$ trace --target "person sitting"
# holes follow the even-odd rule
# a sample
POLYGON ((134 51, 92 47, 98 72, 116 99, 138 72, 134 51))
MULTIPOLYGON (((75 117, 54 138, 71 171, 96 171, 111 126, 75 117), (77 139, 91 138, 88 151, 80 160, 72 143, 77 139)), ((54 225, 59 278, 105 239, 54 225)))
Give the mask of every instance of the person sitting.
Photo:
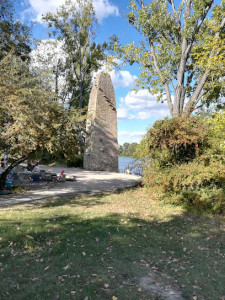
POLYGON ((126 173, 129 174, 130 174, 131 170, 129 166, 130 165, 128 165, 125 170, 126 170, 126 173))
POLYGON ((40 171, 40 169, 38 165, 38 162, 35 162, 35 165, 32 172, 35 173, 39 173, 40 171))

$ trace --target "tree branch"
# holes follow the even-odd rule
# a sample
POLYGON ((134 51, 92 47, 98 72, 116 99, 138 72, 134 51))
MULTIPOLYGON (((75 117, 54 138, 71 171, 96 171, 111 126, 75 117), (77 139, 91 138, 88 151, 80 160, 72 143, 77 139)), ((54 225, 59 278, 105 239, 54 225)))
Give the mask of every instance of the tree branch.
POLYGON ((158 64, 154 48, 153 43, 150 41, 149 40, 151 50, 152 58, 153 56, 154 65, 156 69, 156 71, 165 88, 167 99, 168 106, 170 111, 171 115, 173 114, 173 106, 168 84, 166 83, 164 78, 163 77, 162 73, 158 65, 158 64))
POLYGON ((197 66, 195 65, 191 73, 187 78, 187 82, 185 86, 185 90, 186 89, 190 86, 190 84, 192 81, 192 79, 197 68, 197 66))
POLYGON ((178 24, 180 31, 182 27, 181 24, 181 14, 177 14, 179 13, 177 12, 175 7, 174 2, 173 0, 169 0, 167 1, 171 4, 172 8, 173 11, 175 16, 178 23, 178 24))
POLYGON ((136 1, 140 7, 143 7, 144 5, 144 0, 136 0, 136 1))
POLYGON ((194 28, 194 29, 191 39, 191 44, 193 44, 193 42, 197 33, 198 33, 208 13, 214 1, 215 0, 211 0, 211 3, 207 6, 203 12, 204 13, 200 16, 200 20, 198 23, 198 20, 199 16, 196 20, 196 24, 194 28))

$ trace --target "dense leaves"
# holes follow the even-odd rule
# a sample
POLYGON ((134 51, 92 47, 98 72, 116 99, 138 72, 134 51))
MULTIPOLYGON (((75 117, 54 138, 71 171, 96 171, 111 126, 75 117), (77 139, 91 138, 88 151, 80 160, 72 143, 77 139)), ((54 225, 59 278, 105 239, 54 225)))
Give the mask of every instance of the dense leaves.
POLYGON ((36 153, 36 151, 43 148, 53 152, 60 147, 69 155, 71 151, 77 149, 79 136, 84 117, 74 109, 66 110, 63 107, 57 100, 54 93, 49 92, 41 83, 39 78, 31 75, 27 63, 12 54, 8 54, 0 63, 0 92, 1 96, 0 101, 0 127, 1 131, 0 146, 1 155, 4 152, 8 153, 10 166, 6 170, 1 177, 1 181, 0 185, 4 185, 4 181, 10 170, 18 164, 36 153))
MULTIPOLYGON (((166 119, 162 121, 157 121, 142 140, 137 150, 137 154, 139 158, 148 158, 149 164, 147 164, 144 170, 144 181, 149 186, 159 188, 166 199, 173 203, 182 204, 189 208, 193 209, 202 210, 209 209, 214 212, 222 212, 225 207, 225 174, 224 167, 225 163, 224 156, 224 147, 221 147, 221 137, 215 132, 217 118, 211 119, 206 122, 195 117, 192 117, 187 119, 181 118, 166 119), (207 123, 212 123, 210 127, 207 123)), ((220 127, 219 133, 222 132, 220 127)))
POLYGON ((68 101, 70 105, 81 108, 87 105, 88 101, 93 72, 98 70, 105 59, 104 51, 106 48, 106 44, 96 44, 95 39, 97 27, 97 22, 93 6, 91 1, 77 0, 73 2, 69 0, 65 2, 65 4, 58 9, 56 14, 49 13, 43 18, 48 24, 49 28, 52 28, 51 35, 55 36, 58 40, 62 42, 62 48, 64 52, 64 57, 65 59, 62 66, 62 70, 65 75, 64 79, 67 84, 67 91, 69 92, 68 101))
POLYGON ((151 129, 149 129, 147 133, 138 147, 136 155, 140 158, 143 157, 148 157, 157 161, 157 162, 161 167, 190 161, 202 153, 203 149, 207 147, 208 141, 207 130, 208 126, 200 120, 193 117, 187 118, 189 119, 182 118, 164 119, 166 120, 156 121, 151 129))
MULTIPOLYGON (((175 117, 180 115, 187 116, 191 114, 195 109, 204 104, 208 105, 212 102, 218 102, 221 95, 224 89, 224 84, 222 78, 224 75, 224 39, 225 17, 224 1, 220 1, 220 4, 213 6, 215 1, 211 0, 178 1, 168 0, 138 1, 130 0, 130 11, 127 16, 129 23, 142 35, 138 46, 133 41, 123 46, 121 46, 117 37, 112 37, 114 47, 113 48, 117 53, 117 58, 122 59, 126 63, 132 64, 136 63, 140 66, 141 72, 138 84, 141 88, 146 88, 152 93, 156 95, 158 101, 167 101, 171 115, 175 117)), ((115 62, 115 58, 111 56, 112 62, 115 62)))
POLYGON ((13 2, 9 0, 2 0, 0 4, 0 60, 6 55, 13 49, 15 54, 20 57, 24 60, 28 58, 28 54, 31 50, 30 45, 30 39, 31 31, 29 27, 23 24, 19 21, 15 19, 14 14, 13 2))
POLYGON ((120 144, 119 150, 119 154, 120 156, 129 157, 133 157, 134 154, 138 145, 138 143, 125 143, 121 146, 120 144))

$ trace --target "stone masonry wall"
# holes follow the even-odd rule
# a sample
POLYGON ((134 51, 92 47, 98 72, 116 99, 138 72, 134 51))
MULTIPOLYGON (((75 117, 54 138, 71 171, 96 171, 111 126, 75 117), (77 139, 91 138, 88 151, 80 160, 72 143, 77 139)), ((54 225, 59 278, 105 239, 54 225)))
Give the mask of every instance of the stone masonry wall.
POLYGON ((86 140, 86 144, 84 158, 84 168, 88 170, 103 171, 118 172, 118 152, 117 129, 117 117, 115 95, 110 75, 106 73, 102 72, 97 75, 91 91, 88 109, 87 129, 88 136, 86 140))

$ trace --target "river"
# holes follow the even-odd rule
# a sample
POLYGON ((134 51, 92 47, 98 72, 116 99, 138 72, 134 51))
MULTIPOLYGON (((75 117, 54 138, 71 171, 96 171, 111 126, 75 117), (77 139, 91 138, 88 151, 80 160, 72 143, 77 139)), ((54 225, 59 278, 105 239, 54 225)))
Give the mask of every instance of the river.
POLYGON ((119 157, 119 172, 121 173, 125 173, 126 171, 126 169, 129 165, 130 173, 132 174, 141 175, 141 169, 138 165, 138 161, 137 161, 131 157, 119 157))

